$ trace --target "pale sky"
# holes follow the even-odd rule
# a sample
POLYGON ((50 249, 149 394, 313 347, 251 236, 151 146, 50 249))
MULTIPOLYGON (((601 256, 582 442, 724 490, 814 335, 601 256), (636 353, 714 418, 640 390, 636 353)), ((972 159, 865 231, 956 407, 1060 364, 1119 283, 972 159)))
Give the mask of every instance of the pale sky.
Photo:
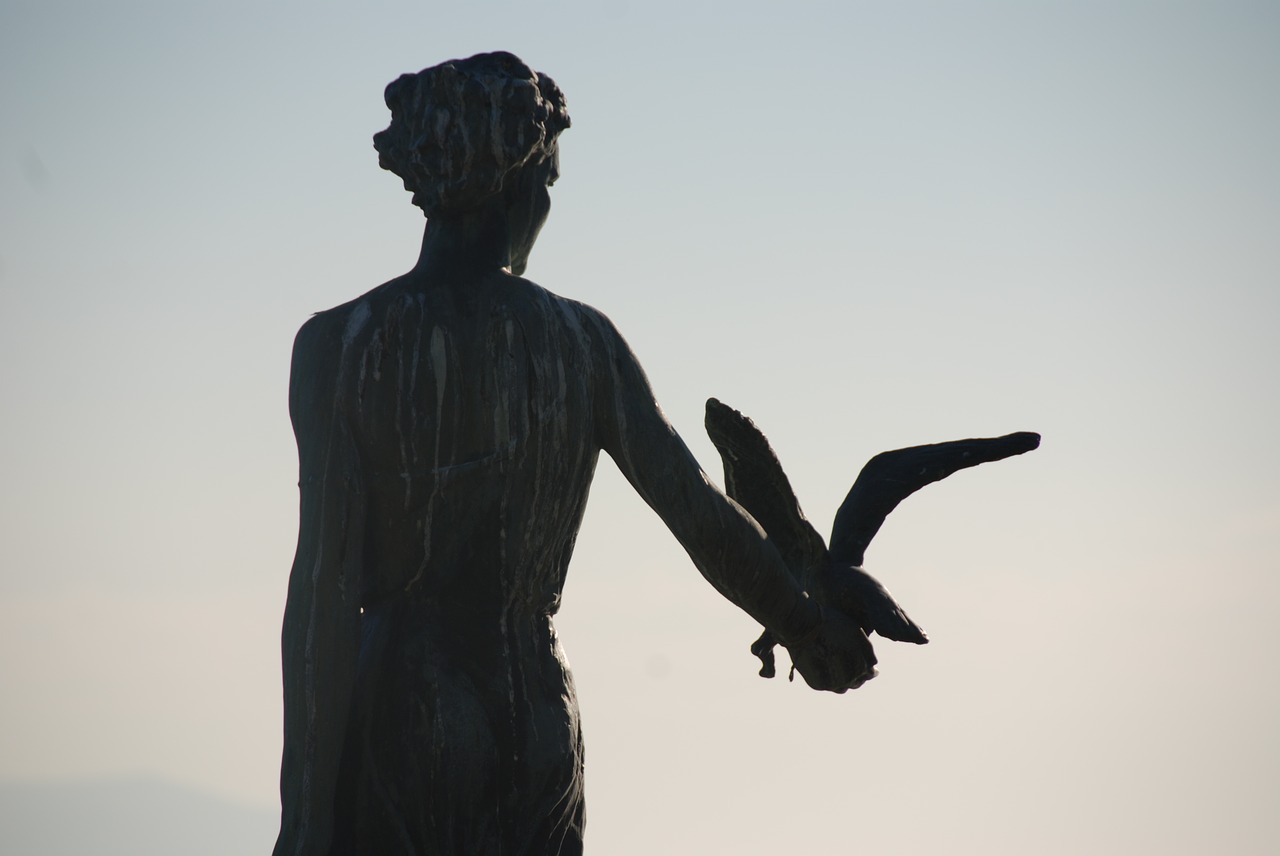
POLYGON ((396 177, 379 169, 369 137, 388 123, 381 88, 398 74, 483 50, 508 49, 561 84, 575 125, 562 136, 562 178, 527 276, 608 313, 637 352, 669 417, 716 480, 720 463, 701 426, 703 401, 713 395, 751 415, 772 441, 809 516, 823 533, 862 463, 885 448, 1030 429, 1045 435, 1036 453, 962 473, 904 502, 872 545, 866 562, 932 636, 926 648, 877 641, 882 676, 844 697, 755 677, 754 623, 716 594, 604 457, 556 625, 576 674, 587 743, 588 853, 889 854, 1274 853, 1280 846, 1280 625, 1280 382, 1280 5, 1263 2, 931 2, 113 3, 0 0, 0 782, 24 784, 148 776, 273 809, 280 750, 279 627, 297 527, 296 460, 286 410, 289 348, 299 324, 411 267, 423 224, 396 177))

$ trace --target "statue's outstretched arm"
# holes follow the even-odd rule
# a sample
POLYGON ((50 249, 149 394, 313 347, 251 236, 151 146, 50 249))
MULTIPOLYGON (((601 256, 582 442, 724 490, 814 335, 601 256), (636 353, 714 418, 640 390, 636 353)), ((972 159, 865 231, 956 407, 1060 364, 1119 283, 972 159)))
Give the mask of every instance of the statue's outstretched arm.
POLYGON ((645 375, 632 352, 608 320, 599 315, 600 346, 606 360, 595 366, 597 377, 596 420, 601 432, 598 441, 636 490, 676 536, 704 577, 723 595, 791 645, 794 660, 814 688, 840 690, 859 683, 865 671, 865 637, 842 615, 820 615, 814 602, 808 599, 757 522, 710 481, 655 401, 645 375))
POLYGON ((301 501, 299 541, 290 577, 282 636, 284 695, 284 748, 281 772, 282 824, 274 855, 328 854, 332 835, 334 798, 358 656, 360 617, 360 559, 365 514, 354 445, 337 399, 341 346, 322 315, 305 324, 295 343, 290 385, 290 411, 299 448, 301 501))

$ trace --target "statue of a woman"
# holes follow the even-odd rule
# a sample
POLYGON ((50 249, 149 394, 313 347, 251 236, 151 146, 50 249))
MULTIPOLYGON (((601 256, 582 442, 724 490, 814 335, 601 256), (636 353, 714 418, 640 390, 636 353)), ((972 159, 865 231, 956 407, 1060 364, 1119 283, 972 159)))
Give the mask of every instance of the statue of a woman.
POLYGON ((580 854, 584 820, 582 743, 573 685, 553 624, 598 454, 603 449, 679 540, 710 583, 774 634, 812 687, 840 691, 867 678, 866 640, 854 622, 807 599, 758 525, 709 481, 658 407, 635 357, 607 318, 588 306, 556 296, 519 276, 549 208, 548 186, 557 178, 557 135, 570 125, 563 96, 552 80, 503 52, 450 62, 395 80, 385 91, 393 121, 374 138, 381 165, 399 175, 428 219, 419 259, 413 270, 307 322, 296 337, 289 404, 300 453, 300 532, 283 627, 285 743, 281 777, 283 820, 275 854, 580 854))

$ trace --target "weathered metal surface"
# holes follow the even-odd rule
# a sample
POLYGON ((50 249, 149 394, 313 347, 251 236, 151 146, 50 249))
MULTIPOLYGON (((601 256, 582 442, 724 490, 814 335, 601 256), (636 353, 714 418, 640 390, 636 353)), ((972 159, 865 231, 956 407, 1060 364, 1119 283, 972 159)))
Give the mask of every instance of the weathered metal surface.
MULTIPOLYGON (((558 173, 556 135, 570 124, 559 88, 509 54, 490 54, 444 64, 397 80, 386 90, 392 125, 374 139, 383 165, 397 173, 429 218, 415 269, 307 322, 296 337, 289 402, 300 457, 300 529, 282 633, 285 727, 281 777, 282 823, 275 856, 342 854, 580 854, 584 824, 582 739, 574 686, 553 624, 599 453, 604 450, 677 538, 705 578, 788 648, 795 667, 813 688, 843 692, 864 682, 875 659, 862 627, 838 608, 820 610, 804 572, 826 545, 805 522, 783 476, 777 498, 756 510, 768 528, 793 525, 796 537, 769 539, 758 522, 710 482, 656 403, 639 363, 609 320, 588 306, 556 296, 520 276, 549 208, 548 188, 558 173)), ((730 489, 746 491, 755 473, 744 468, 730 489)))
POLYGON ((818 688, 842 691, 858 679, 857 627, 839 615, 823 621, 756 522, 711 483, 658 407, 635 356, 603 314, 518 277, 549 208, 547 187, 557 174, 554 134, 568 123, 559 90, 508 54, 450 63, 388 87, 393 126, 376 138, 384 166, 395 168, 429 216, 419 262, 411 272, 306 322, 295 342, 289 403, 300 454, 301 519, 283 630, 285 746, 281 777, 283 816, 276 854, 570 854, 580 852, 584 818, 582 745, 574 687, 553 623, 599 452, 604 450, 684 546, 700 571, 721 593, 783 639, 793 639, 805 678, 818 688), (482 162, 479 187, 462 187, 482 162), (531 115, 543 130, 525 134, 531 115), (466 90, 438 101, 451 85, 466 90))

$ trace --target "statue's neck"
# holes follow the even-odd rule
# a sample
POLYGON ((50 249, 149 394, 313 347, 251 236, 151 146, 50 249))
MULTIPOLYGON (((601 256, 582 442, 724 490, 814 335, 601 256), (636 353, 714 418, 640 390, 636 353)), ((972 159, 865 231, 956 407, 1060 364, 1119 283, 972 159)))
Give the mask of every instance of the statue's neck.
POLYGON ((433 217, 426 224, 420 255, 413 271, 414 275, 432 279, 460 274, 477 275, 497 272, 510 264, 510 239, 506 216, 498 206, 483 206, 477 210, 433 217))

